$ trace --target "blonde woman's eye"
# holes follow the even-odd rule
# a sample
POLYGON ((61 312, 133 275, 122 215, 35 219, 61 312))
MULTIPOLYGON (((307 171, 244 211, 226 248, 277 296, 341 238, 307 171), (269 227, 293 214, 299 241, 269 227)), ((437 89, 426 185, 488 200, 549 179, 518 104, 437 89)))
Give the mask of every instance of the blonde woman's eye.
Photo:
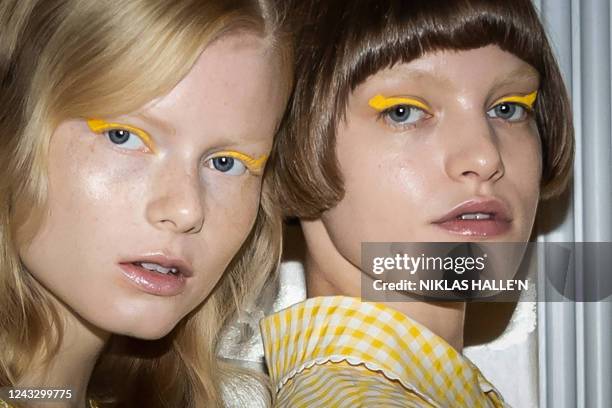
POLYGON ((111 129, 104 132, 105 135, 110 142, 124 149, 131 150, 148 150, 146 145, 141 138, 134 133, 124 129, 111 129))
POLYGON ((382 113, 392 125, 409 125, 414 124, 423 119, 428 115, 425 111, 419 108, 404 104, 396 105, 385 110, 382 113))
POLYGON ((528 112, 527 108, 521 105, 516 103, 505 102, 497 105, 487 111, 487 115, 491 118, 497 118, 511 122, 516 122, 524 120, 527 116, 528 112))
POLYGON ((245 173, 247 169, 246 165, 238 159, 232 157, 226 156, 220 156, 212 158, 208 162, 208 167, 212 169, 216 170, 225 174, 237 176, 245 173))

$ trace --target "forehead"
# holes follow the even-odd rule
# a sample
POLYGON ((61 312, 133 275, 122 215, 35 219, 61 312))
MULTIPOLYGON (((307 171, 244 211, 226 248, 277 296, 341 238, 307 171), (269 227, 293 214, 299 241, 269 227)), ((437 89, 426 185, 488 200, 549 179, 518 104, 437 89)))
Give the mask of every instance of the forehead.
POLYGON ((485 90, 493 88, 502 88, 506 85, 521 83, 530 86, 537 86, 539 78, 537 71, 529 64, 512 54, 502 50, 498 46, 490 45, 482 48, 461 51, 447 50, 427 53, 421 57, 410 62, 397 64, 392 67, 381 70, 367 79, 361 87, 368 87, 368 85, 398 85, 407 81, 422 87, 433 86, 440 90, 452 90, 461 89, 467 86, 474 87, 485 90))
POLYGON ((281 114, 281 110, 284 100, 284 91, 280 80, 282 76, 280 59, 266 40, 254 34, 246 33, 236 33, 220 38, 204 50, 188 74, 168 94, 153 101, 142 109, 139 114, 166 127, 171 127, 173 133, 188 132, 195 128, 201 132, 221 138, 257 140, 269 138, 272 133, 281 114))

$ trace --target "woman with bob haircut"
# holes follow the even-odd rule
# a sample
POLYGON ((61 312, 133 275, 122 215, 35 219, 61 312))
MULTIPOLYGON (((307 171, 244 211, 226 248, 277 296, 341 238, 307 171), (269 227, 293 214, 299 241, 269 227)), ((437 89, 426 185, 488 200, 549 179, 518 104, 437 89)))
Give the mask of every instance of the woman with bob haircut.
POLYGON ((8 0, 0 4, 0 345, 0 386, 10 389, 0 398, 0 406, 31 406, 40 397, 18 392, 26 387, 48 387, 66 390, 54 401, 81 407, 224 407, 228 381, 247 381, 247 376, 219 365, 216 355, 218 333, 228 319, 252 300, 278 261, 281 223, 270 197, 264 169, 291 88, 291 49, 281 8, 268 0, 136 0, 132 1, 8 0))
POLYGON ((394 0, 312 1, 305 8, 296 61, 296 89, 274 158, 275 189, 288 216, 299 217, 307 246, 305 269, 309 299, 264 319, 261 324, 267 363, 279 407, 486 407, 506 405, 500 395, 471 362, 462 355, 465 302, 420 302, 403 292, 404 302, 362 303, 361 281, 367 270, 361 263, 361 245, 365 242, 523 242, 529 241, 539 200, 552 198, 565 190, 571 173, 574 141, 570 107, 563 81, 535 9, 529 0, 507 1, 476 0, 414 1, 394 0))

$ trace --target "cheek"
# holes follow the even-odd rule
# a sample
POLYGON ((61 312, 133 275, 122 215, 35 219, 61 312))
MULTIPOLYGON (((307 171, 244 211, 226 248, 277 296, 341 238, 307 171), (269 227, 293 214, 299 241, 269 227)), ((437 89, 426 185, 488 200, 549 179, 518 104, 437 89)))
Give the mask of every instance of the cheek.
MULTIPOLYGON (((72 241, 85 244, 119 229, 126 230, 135 223, 143 207, 142 198, 145 194, 148 181, 142 165, 138 160, 128 160, 124 157, 117 158, 117 153, 93 145, 84 149, 73 148, 69 145, 58 144, 58 148, 65 147, 64 153, 55 153, 51 150, 49 166, 48 212, 41 235, 41 241, 52 241, 60 237, 68 242, 72 241)), ((105 240, 100 239, 101 245, 105 240)))
POLYGON ((539 138, 536 134, 513 143, 508 143, 505 147, 504 165, 506 173, 506 177, 510 179, 519 193, 524 206, 529 207, 536 207, 539 198, 540 184, 542 173, 542 161, 541 144, 539 138))
POLYGON ((242 182, 236 181, 216 180, 205 184, 206 219, 204 227, 207 226, 217 234, 225 236, 228 241, 239 240, 247 235, 253 224, 258 211, 261 187, 261 178, 250 177, 242 182))
POLYGON ((338 132, 336 153, 346 192, 345 198, 363 203, 370 208, 387 209, 391 210, 411 207, 415 204, 431 198, 432 191, 439 188, 438 178, 441 156, 440 149, 422 135, 408 132, 403 133, 393 132, 378 122, 357 117, 353 119, 353 124, 341 126, 338 132))
POLYGON ((432 201, 439 192, 437 153, 429 146, 412 138, 386 134, 378 135, 361 135, 358 129, 351 134, 350 142, 341 139, 338 144, 337 153, 340 170, 343 177, 345 194, 341 201, 324 215, 323 220, 334 244, 345 256, 355 262, 359 256, 361 242, 374 241, 409 241, 418 236, 424 213, 424 204, 432 201))
POLYGON ((49 181, 48 199, 50 214, 54 215, 58 213, 78 219, 84 217, 89 220, 111 215, 113 216, 102 221, 107 223, 130 212, 127 207, 142 201, 149 181, 144 157, 131 156, 114 151, 101 135, 80 135, 78 129, 66 129, 55 134, 50 146, 48 175, 49 181), (122 207, 124 211, 115 211, 122 207))
POLYGON ((435 183, 436 173, 432 170, 436 167, 430 162, 425 162, 419 159, 419 155, 401 151, 400 152, 379 156, 379 160, 372 160, 361 166, 349 168, 343 167, 342 173, 345 180, 345 196, 343 200, 352 205, 352 209, 358 213, 368 211, 370 216, 375 216, 385 214, 398 216, 407 211, 413 211, 419 204, 431 199, 432 187, 435 183))
POLYGON ((537 207, 539 201, 542 170, 542 158, 540 140, 535 129, 532 133, 514 134, 505 139, 500 140, 507 140, 502 146, 503 161, 505 173, 500 182, 500 192, 511 204, 515 213, 515 226, 517 234, 513 239, 517 241, 527 241, 531 233, 535 219, 537 207))
POLYGON ((250 178, 243 183, 235 182, 228 183, 221 179, 207 183, 205 192, 206 214, 201 236, 194 242, 193 253, 197 255, 196 268, 202 271, 203 278, 200 287, 199 297, 200 302, 208 293, 221 276, 248 236, 255 222, 258 213, 261 185, 261 178, 250 178))
MULTIPOLYGON (((20 249, 20 256, 28 271, 47 289, 87 320, 103 328, 110 328, 109 311, 126 299, 122 294, 129 293, 118 289, 119 275, 115 265, 122 250, 130 244, 142 242, 142 231, 137 229, 138 214, 142 214, 142 200, 148 181, 134 162, 118 159, 115 153, 88 143, 76 143, 64 134, 59 134, 51 143, 49 156, 47 206, 44 219, 32 241, 20 249)), ((120 322, 129 307, 119 308, 112 321, 120 322)))

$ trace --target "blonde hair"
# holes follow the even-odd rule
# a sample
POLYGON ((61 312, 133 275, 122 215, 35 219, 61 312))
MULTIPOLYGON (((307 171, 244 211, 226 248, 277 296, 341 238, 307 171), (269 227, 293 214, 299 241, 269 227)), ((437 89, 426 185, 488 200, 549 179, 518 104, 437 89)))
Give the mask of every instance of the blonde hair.
MULTIPOLYGON (((290 48, 285 40, 280 9, 263 0, 131 0, 3 0, 0 6, 0 161, 0 336, 0 386, 14 385, 34 362, 32 356, 41 353, 46 360, 58 349, 62 336, 62 329, 57 311, 52 306, 50 296, 22 266, 17 249, 34 236, 43 216, 47 198, 46 157, 50 136, 59 123, 70 118, 112 116, 135 110, 149 101, 170 91, 188 72, 206 46, 229 31, 248 30, 267 38, 287 67, 290 48)), ((114 336, 99 360, 90 382, 89 395, 101 402, 101 406, 193 407, 221 405, 220 384, 226 371, 220 368, 216 358, 216 345, 220 329, 231 316, 253 298, 277 264, 280 251, 280 223, 274 203, 270 200, 266 175, 256 224, 220 282, 203 304, 182 320, 169 335, 157 341, 144 341, 114 336)), ((286 84, 289 88, 291 72, 287 70, 286 84)))

